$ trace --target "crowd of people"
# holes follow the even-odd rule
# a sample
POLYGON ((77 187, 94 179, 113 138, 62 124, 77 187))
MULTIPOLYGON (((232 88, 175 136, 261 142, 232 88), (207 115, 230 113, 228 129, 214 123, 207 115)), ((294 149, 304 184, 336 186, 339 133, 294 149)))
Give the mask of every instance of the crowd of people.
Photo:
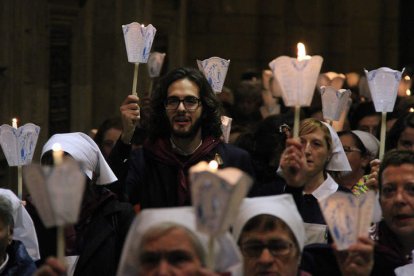
POLYGON ((272 89, 273 85, 264 84, 259 75, 252 73, 244 75, 240 85, 234 92, 226 88, 222 95, 216 95, 202 72, 191 68, 176 68, 161 78, 149 99, 128 95, 120 106, 120 117, 105 120, 93 139, 82 132, 55 134, 43 145, 41 164, 53 166, 52 144, 60 143, 66 158, 79 161, 86 180, 78 222, 65 228, 66 260, 56 259, 56 228, 47 229, 39 217, 30 196, 17 207, 29 210, 28 218, 35 230, 26 242, 14 236, 15 220, 11 201, 0 193, 0 275, 59 275, 66 273, 73 275, 325 275, 394 275, 395 269, 411 263, 414 246, 414 115, 410 110, 407 97, 399 97, 396 109, 389 122, 385 157, 378 161, 380 117, 369 100, 358 95, 357 86, 348 116, 340 130, 322 119, 320 102, 317 91, 312 106, 302 110, 298 139, 292 137, 293 112, 287 108, 272 89), (226 233, 212 238, 196 228, 197 211, 192 206, 189 169, 201 161, 215 160, 220 168, 234 167, 249 175, 254 180, 251 189, 232 218, 231 226, 226 233), (370 190, 376 191, 378 198, 369 233, 362 235, 347 250, 337 250, 320 206, 329 196, 341 191, 358 197, 370 190), (234 119, 229 143, 224 142, 221 118, 223 114, 234 119), (26 252, 31 244, 31 255, 26 252))

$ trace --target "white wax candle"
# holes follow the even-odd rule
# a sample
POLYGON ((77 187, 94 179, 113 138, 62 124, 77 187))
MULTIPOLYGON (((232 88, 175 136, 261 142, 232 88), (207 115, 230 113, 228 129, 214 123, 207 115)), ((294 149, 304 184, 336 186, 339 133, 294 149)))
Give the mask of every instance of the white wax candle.
POLYGON ((15 118, 13 118, 12 121, 12 127, 17 129, 18 127, 17 123, 17 119, 15 118))
POLYGON ((54 164, 56 165, 60 165, 63 161, 63 157, 64 153, 60 144, 59 143, 55 143, 52 147, 53 152, 53 156, 54 164))

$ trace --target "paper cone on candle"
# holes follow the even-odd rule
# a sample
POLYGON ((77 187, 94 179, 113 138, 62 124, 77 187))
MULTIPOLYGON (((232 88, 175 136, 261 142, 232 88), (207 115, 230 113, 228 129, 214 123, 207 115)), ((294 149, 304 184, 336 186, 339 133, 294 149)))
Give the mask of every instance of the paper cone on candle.
POLYGON ((333 87, 329 86, 322 86, 320 89, 322 99, 323 115, 324 119, 335 121, 339 121, 341 114, 346 107, 351 95, 351 91, 346 89, 341 89, 337 90, 333 87))
POLYGON ((240 170, 235 168, 225 168, 214 172, 207 169, 207 163, 203 161, 190 169, 190 174, 192 198, 192 203, 195 209, 196 217, 197 229, 202 232, 214 236, 219 235, 227 231, 238 210, 240 204, 242 200, 246 195, 252 183, 252 179, 246 174, 240 170))
POLYGON ((197 60, 197 64, 200 71, 204 74, 212 88, 215 93, 220 93, 222 90, 230 62, 230 60, 226 60, 218 57, 213 57, 203 60, 197 60))
POLYGON ((9 166, 21 166, 26 165, 31 163, 40 131, 40 127, 31 123, 28 123, 16 129, 9 125, 3 124, 0 128, 0 143, 7 160, 9 166))
POLYGON ((45 166, 41 166, 38 164, 34 164, 24 167, 23 175, 27 188, 33 199, 33 202, 42 220, 46 227, 59 226, 76 223, 79 215, 81 202, 85 187, 86 178, 76 161, 70 159, 66 159, 63 163, 58 166, 53 167, 45 166))
POLYGON ((124 37, 127 53, 128 58, 128 62, 135 63, 146 63, 149 57, 149 56, 156 30, 151 24, 145 27, 136 22, 134 22, 127 25, 122 25, 124 37))
POLYGON ((222 123, 221 127, 224 139, 224 142, 227 143, 229 142, 229 138, 231 130, 231 128, 232 118, 225 116, 221 116, 221 123, 222 123))
POLYGON ((281 56, 273 60, 269 65, 281 88, 282 92, 282 97, 286 106, 310 106, 323 60, 323 58, 319 56, 313 56, 309 59, 299 61, 298 59, 285 56, 281 56))
POLYGON ((367 236, 371 222, 373 221, 374 206, 376 198, 375 192, 370 191, 358 197, 350 193, 337 192, 333 194, 324 201, 320 202, 320 206, 324 217, 338 250, 345 250, 352 244, 357 242, 358 237, 362 235, 367 236))
POLYGON ((163 65, 164 59, 166 54, 165 53, 153 52, 149 55, 147 66, 148 66, 148 72, 150 77, 152 78, 157 77, 159 76, 163 65))
POLYGON ((317 87, 326 86, 331 86, 338 90, 342 88, 346 77, 345 75, 341 73, 331 72, 327 72, 319 75, 317 87))
POLYGON ((397 95, 398 88, 404 68, 402 72, 385 67, 380 68, 375 70, 370 71, 364 70, 366 75, 369 87, 374 104, 377 112, 391 112, 393 111, 397 95))

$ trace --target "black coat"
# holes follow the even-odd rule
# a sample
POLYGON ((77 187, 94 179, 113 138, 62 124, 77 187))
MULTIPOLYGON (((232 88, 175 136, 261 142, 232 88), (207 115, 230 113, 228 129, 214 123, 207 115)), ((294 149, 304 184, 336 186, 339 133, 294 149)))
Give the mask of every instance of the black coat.
MULTIPOLYGON (((152 153, 144 148, 132 152, 129 166, 128 175, 126 181, 126 190, 129 200, 133 204, 140 204, 141 208, 168 207, 179 206, 178 199, 178 184, 177 179, 178 171, 177 167, 165 164, 157 160, 153 157, 152 153)), ((254 175, 253 169, 250 156, 247 152, 233 145, 220 143, 216 147, 197 161, 210 161, 215 158, 216 152, 220 155, 223 161, 222 168, 229 167, 235 167, 240 169, 252 176, 254 175)), ((188 170, 184 173, 188 176, 188 170)))
MULTIPOLYGON (((115 275, 126 236, 135 214, 130 204, 120 202, 113 195, 102 202, 84 226, 81 237, 82 241, 82 246, 79 250, 80 254, 76 267, 74 275, 115 275)), ((42 259, 38 265, 40 265, 50 255, 56 255, 56 228, 46 228, 38 217, 35 209, 29 208, 32 217, 35 223, 36 231, 38 235, 40 252, 42 259)))
POLYGON ((7 252, 9 259, 7 264, 4 270, 0 275, 1 276, 15 275, 24 276, 31 276, 36 270, 35 264, 32 259, 29 255, 24 246, 23 243, 17 240, 13 240, 11 244, 7 248, 7 252))

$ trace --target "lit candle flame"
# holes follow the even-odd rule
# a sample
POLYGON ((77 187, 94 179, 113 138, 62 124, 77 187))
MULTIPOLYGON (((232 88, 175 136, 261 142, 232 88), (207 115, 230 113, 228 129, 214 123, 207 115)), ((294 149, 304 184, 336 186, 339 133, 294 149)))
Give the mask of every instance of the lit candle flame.
POLYGON ((411 112, 414 112, 414 108, 410 108, 409 111, 409 112, 413 113, 411 112))
POLYGON ((54 164, 56 165, 60 165, 62 163, 63 159, 63 151, 61 145, 58 143, 56 143, 52 145, 53 155, 54 164))
POLYGON ((214 160, 213 160, 209 162, 209 169, 214 172, 215 171, 217 171, 218 167, 218 162, 214 160))
POLYGON ((310 59, 310 56, 308 55, 306 55, 306 51, 305 46, 303 43, 299 42, 297 45, 298 52, 297 53, 298 56, 297 57, 298 61, 307 60, 305 59, 310 59))
POLYGON ((409 81, 410 79, 410 77, 409 76, 406 76, 405 75, 404 80, 409 81))
POLYGON ((17 118, 13 118, 12 121, 12 127, 17 129, 18 127, 17 122, 17 118))
POLYGON ((411 92, 410 89, 407 89, 406 91, 406 95, 409 96, 411 96, 411 92))

